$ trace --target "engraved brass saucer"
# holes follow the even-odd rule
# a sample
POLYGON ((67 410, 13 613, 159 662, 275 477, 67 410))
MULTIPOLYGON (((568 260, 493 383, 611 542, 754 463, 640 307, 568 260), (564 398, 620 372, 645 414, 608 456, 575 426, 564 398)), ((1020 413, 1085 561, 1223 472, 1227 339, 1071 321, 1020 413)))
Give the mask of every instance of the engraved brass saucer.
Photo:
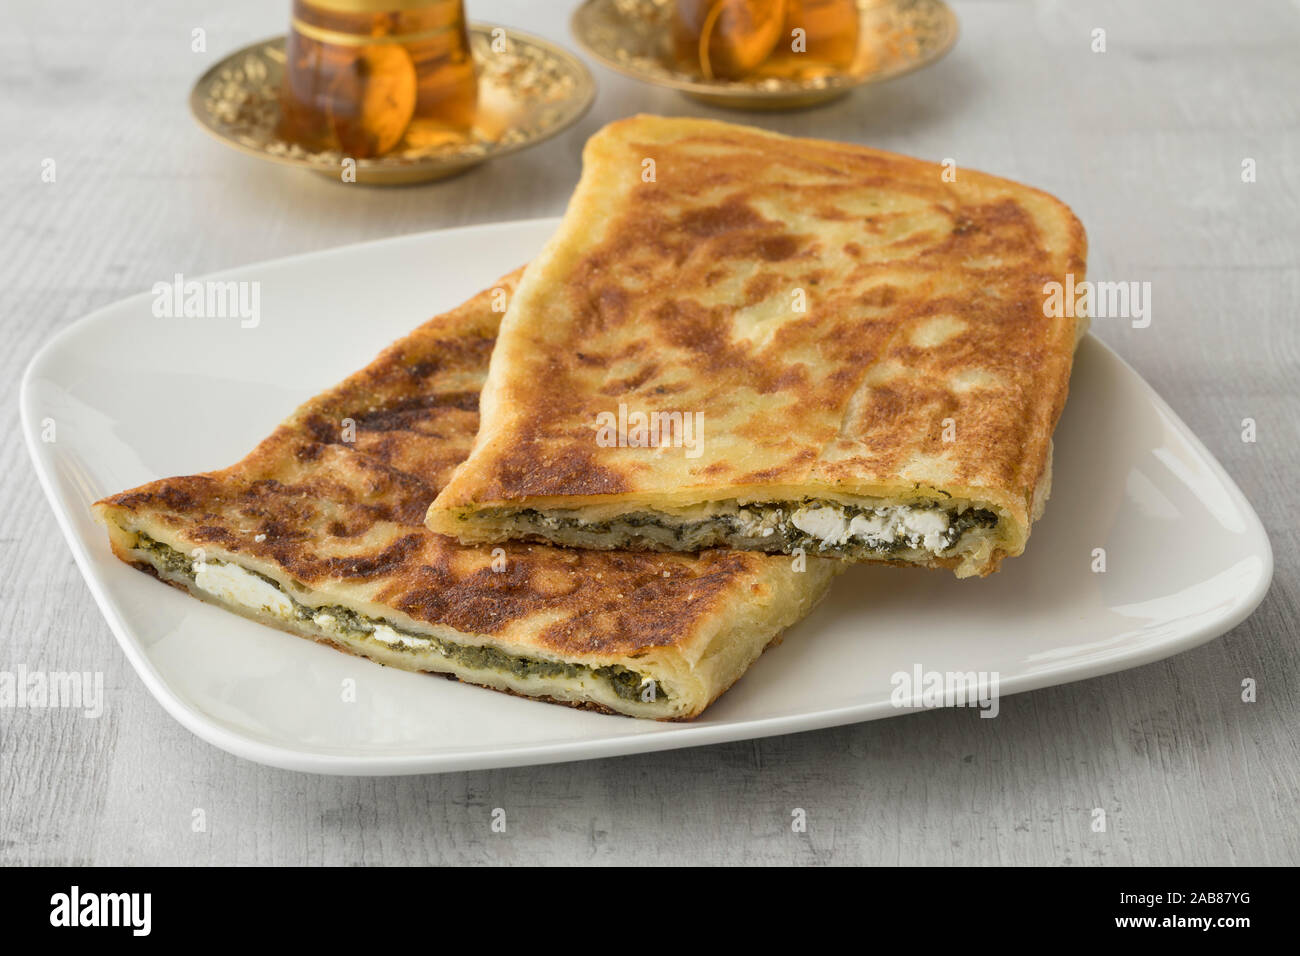
MULTIPOLYGON (((470 41, 479 80, 479 105, 474 127, 466 141, 414 149, 400 147, 380 157, 356 160, 356 182, 391 186, 447 178, 485 161, 522 150, 554 136, 580 119, 594 101, 595 85, 590 73, 576 57, 546 40, 513 29, 478 23, 469 25, 470 41), (504 30, 504 51, 493 52, 493 30, 504 30)), ((285 38, 277 36, 240 49, 214 65, 200 77, 190 95, 190 109, 201 126, 218 140, 252 156, 315 171, 341 182, 344 156, 340 151, 310 151, 281 139, 276 131, 280 116, 279 89, 285 62, 285 38)), ((496 48, 500 51, 502 34, 498 32, 496 48)))
POLYGON ((809 106, 842 96, 855 87, 894 78, 933 63, 947 53, 957 40, 957 17, 942 0, 857 0, 860 19, 858 50, 853 65, 842 71, 799 77, 758 76, 736 81, 708 79, 698 70, 687 70, 673 58, 670 25, 674 0, 586 0, 572 15, 571 30, 581 48, 610 68, 644 82, 677 89, 689 96, 712 105, 748 110, 778 110, 809 106))

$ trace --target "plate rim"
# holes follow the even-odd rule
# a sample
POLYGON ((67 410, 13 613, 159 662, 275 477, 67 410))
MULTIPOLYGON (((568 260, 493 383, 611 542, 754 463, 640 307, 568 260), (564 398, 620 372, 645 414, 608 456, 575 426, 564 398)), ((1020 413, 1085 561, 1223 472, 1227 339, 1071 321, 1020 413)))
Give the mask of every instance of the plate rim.
MULTIPOLYGON (((19 408, 24 442, 39 483, 81 575, 120 648, 152 696, 175 720, 202 740, 234 756, 281 769, 320 774, 381 776, 451 772, 536 765, 646 753, 812 731, 914 713, 918 708, 897 708, 879 701, 723 724, 675 723, 656 732, 630 732, 596 740, 584 739, 472 751, 393 754, 348 754, 280 746, 235 730, 183 699, 168 684, 114 608, 107 585, 94 570, 90 549, 71 522, 72 510, 59 494, 52 468, 34 423, 35 381, 52 357, 66 342, 132 300, 148 298, 148 291, 101 306, 52 335, 27 362, 19 385, 19 408)), ((1000 696, 1072 683, 1149 664, 1200 646, 1234 629, 1254 612, 1270 589, 1275 565, 1271 540, 1254 507, 1216 457, 1136 369, 1104 341, 1089 332, 1088 338, 1136 380, 1147 400, 1205 462, 1246 520, 1248 535, 1261 543, 1262 570, 1249 594, 1239 595, 1229 610, 1178 635, 1118 659, 1112 658, 1080 668, 1077 664, 1060 664, 1030 673, 1009 676, 1000 681, 1000 696)), ((262 260, 200 276, 199 280, 217 280, 240 269, 278 267, 359 248, 422 241, 432 237, 469 231, 488 232, 554 225, 561 217, 508 220, 409 233, 262 260)))

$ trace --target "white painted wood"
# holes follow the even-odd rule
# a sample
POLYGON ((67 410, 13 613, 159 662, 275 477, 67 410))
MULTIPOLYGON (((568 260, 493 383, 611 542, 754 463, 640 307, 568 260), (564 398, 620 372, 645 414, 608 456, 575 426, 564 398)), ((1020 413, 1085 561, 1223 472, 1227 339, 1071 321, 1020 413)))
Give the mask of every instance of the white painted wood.
MULTIPOLYGON (((1294 864, 1300 861, 1300 725, 1296 482, 1300 437, 1300 226, 1300 10, 1294 3, 957 3, 963 38, 940 66, 805 113, 728 114, 593 68, 601 89, 592 113, 558 140, 445 183, 390 192, 342 185, 241 157, 210 141, 187 117, 186 94, 197 73, 228 49, 283 30, 288 5, 246 0, 218 4, 69 0, 55 4, 13 4, 0 37, 0 324, 9 442, 0 445, 0 666, 103 671, 108 710, 96 721, 63 710, 0 710, 0 863, 845 863, 1294 864), (1008 175, 1051 190, 1073 205, 1090 232, 1092 277, 1152 282, 1155 317, 1146 330, 1100 321, 1095 330, 1150 380, 1233 474, 1271 531, 1278 566, 1272 592, 1254 617, 1225 637, 1191 653, 1126 673, 1006 699, 995 722, 966 711, 933 713, 750 743, 576 764, 419 778, 326 779, 261 768, 209 748, 167 717, 140 685, 95 609, 49 514, 18 438, 15 386, 28 357, 57 331, 93 308, 146 289, 159 279, 399 233, 560 213, 576 180, 582 141, 604 122, 637 111, 730 117, 791 133, 851 140, 1008 175), (208 53, 190 52, 191 29, 207 29, 208 53), (1242 418, 1257 419, 1258 443, 1240 441, 1242 418), (1240 702, 1244 677, 1258 680, 1258 703, 1240 702), (790 832, 794 807, 808 811, 807 834, 790 832), (1240 182, 1244 157, 1257 160, 1258 182, 1240 182), (507 810, 507 833, 490 832, 494 807, 507 810), (1107 832, 1090 831, 1092 808, 1106 809, 1107 832), (1091 31, 1107 30, 1107 52, 1091 53, 1091 31), (40 182, 43 159, 56 160, 57 182, 40 182), (193 809, 206 811, 207 832, 191 832, 193 809)), ((567 2, 469 0, 471 18, 514 25, 567 44, 567 2)))

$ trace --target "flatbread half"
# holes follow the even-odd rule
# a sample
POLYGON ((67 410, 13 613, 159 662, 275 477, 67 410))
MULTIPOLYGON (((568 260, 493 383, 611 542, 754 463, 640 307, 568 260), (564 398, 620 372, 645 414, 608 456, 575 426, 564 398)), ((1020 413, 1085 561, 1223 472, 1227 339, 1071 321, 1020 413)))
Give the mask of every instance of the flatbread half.
POLYGON ((1067 396, 1074 349, 1087 324, 1065 304, 1051 315, 1049 283, 1083 282, 1086 246, 1083 228, 1065 205, 1043 192, 992 176, 847 144, 801 139, 713 121, 640 116, 610 124, 587 142, 582 177, 559 230, 528 269, 508 309, 483 397, 482 423, 473 451, 429 510, 428 526, 467 542, 534 540, 581 547, 694 551, 715 546, 952 569, 960 576, 988 574, 1023 549, 1050 490, 1051 437, 1067 396))

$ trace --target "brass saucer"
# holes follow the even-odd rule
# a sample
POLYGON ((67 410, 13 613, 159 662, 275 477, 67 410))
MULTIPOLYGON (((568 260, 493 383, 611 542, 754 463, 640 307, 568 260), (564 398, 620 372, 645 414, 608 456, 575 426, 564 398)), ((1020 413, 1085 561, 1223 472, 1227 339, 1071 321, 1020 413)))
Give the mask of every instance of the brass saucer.
POLYGON ((803 107, 834 99, 861 85, 890 79, 934 63, 955 44, 958 32, 956 16, 942 0, 857 0, 860 18, 859 45, 854 64, 843 72, 799 78, 761 77, 738 81, 707 79, 698 71, 685 70, 672 57, 670 22, 674 0, 585 0, 572 17, 571 30, 580 47, 610 68, 644 82, 677 89, 691 97, 713 105, 748 110, 776 110, 803 107))
MULTIPOLYGON (((447 178, 488 160, 516 152, 551 138, 581 118, 595 99, 595 84, 588 70, 576 57, 546 40, 506 27, 477 23, 469 25, 470 41, 479 79, 479 113, 468 141, 417 149, 399 149, 378 158, 356 160, 356 182, 390 186, 447 178), (504 30, 505 51, 493 52, 493 30, 504 30)), ((226 57, 201 75, 190 95, 190 109, 201 126, 218 140, 248 154, 282 164, 309 169, 341 182, 344 156, 338 151, 311 152, 277 137, 276 128, 280 117, 279 88, 285 62, 284 36, 254 43, 226 57)))

